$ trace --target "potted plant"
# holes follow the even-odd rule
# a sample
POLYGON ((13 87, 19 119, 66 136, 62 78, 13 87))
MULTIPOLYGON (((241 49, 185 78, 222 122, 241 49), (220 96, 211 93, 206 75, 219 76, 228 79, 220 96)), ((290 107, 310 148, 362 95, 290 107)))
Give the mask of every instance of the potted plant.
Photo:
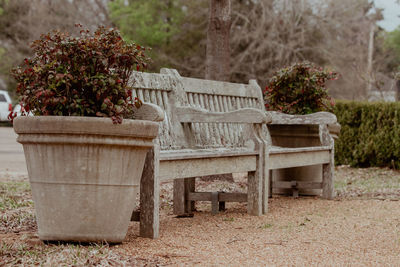
MULTIPOLYGON (((326 88, 326 82, 330 80, 336 80, 338 76, 336 72, 317 67, 313 64, 309 62, 301 62, 281 69, 274 73, 263 93, 265 102, 266 110, 280 112, 293 115, 305 115, 323 111, 332 111, 335 103, 333 99, 329 95, 326 88)), ((273 145, 285 147, 304 147, 317 146, 321 144, 319 133, 319 125, 308 125, 302 124, 282 125, 273 123, 268 126, 271 136, 273 145)), ((322 182, 322 165, 311 166, 274 170, 271 179, 273 181, 289 181, 294 180, 299 181, 322 182)), ((302 194, 313 195, 321 194, 321 190, 314 189, 302 189, 298 191, 302 194)), ((330 129, 332 135, 336 138, 340 128, 333 124, 330 129)), ((285 189, 273 188, 273 193, 291 193, 291 190, 285 189)))
POLYGON ((125 237, 131 217, 147 151, 153 146, 152 141, 158 133, 158 123, 149 121, 126 119, 131 117, 141 103, 138 99, 132 99, 131 91, 127 84, 132 70, 145 68, 148 59, 145 55, 145 49, 138 45, 125 43, 117 30, 100 27, 93 33, 77 24, 80 34, 75 38, 66 33, 57 31, 44 35, 32 44, 34 55, 31 59, 25 59, 23 65, 12 70, 12 74, 18 83, 17 88, 22 115, 30 113, 35 116, 21 116, 14 119, 14 129, 18 135, 17 141, 23 145, 37 218, 39 238, 43 240, 57 240, 91 242, 95 241, 122 242, 125 237))

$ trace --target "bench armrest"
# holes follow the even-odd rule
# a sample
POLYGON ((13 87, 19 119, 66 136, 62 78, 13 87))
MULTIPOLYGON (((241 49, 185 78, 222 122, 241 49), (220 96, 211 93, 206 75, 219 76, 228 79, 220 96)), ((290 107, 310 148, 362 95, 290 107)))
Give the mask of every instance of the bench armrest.
POLYGON ((339 133, 340 135, 341 125, 338 123, 334 123, 336 124, 328 124, 328 128, 329 132, 334 139, 338 139, 339 133))
POLYGON ((151 103, 143 102, 143 103, 139 108, 135 107, 134 106, 134 110, 133 119, 144 120, 148 120, 152 121, 159 122, 164 120, 164 112, 160 106, 151 103))
POLYGON ((251 108, 244 108, 229 112, 211 112, 204 109, 199 108, 187 107, 175 107, 175 113, 178 119, 182 123, 267 123, 271 122, 271 116, 268 114, 260 110, 251 108))
POLYGON ((271 124, 294 125, 316 125, 323 124, 332 125, 337 124, 337 119, 335 115, 331 113, 327 112, 319 112, 311 114, 303 115, 291 115, 273 111, 267 111, 266 113, 270 114, 272 118, 271 124))

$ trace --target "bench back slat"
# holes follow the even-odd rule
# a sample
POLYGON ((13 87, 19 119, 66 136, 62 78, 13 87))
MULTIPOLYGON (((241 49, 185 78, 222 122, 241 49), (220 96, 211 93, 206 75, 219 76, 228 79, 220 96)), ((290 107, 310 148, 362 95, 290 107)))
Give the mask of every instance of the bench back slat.
POLYGON ((242 84, 226 82, 217 81, 200 79, 194 78, 183 77, 183 84, 185 92, 204 94, 212 95, 233 96, 237 96, 247 98, 251 97, 258 98, 259 96, 258 89, 253 86, 246 84, 242 84))
POLYGON ((193 141, 185 139, 185 131, 181 125, 175 124, 173 106, 188 106, 200 108, 213 112, 228 112, 243 108, 255 108, 264 110, 264 106, 260 87, 253 81, 248 84, 240 84, 183 77, 182 78, 176 70, 167 69, 163 69, 160 74, 156 73, 148 73, 134 72, 130 81, 130 85, 133 89, 133 94, 143 101, 152 103, 160 106, 165 112, 165 120, 161 123, 158 142, 162 150, 171 150, 191 147, 200 148, 233 147, 245 147, 247 141, 245 137, 246 125, 235 123, 190 123, 193 141))
MULTIPOLYGON (((249 84, 240 84, 191 78, 181 77, 188 104, 194 107, 200 107, 209 111, 216 112, 227 112, 242 108, 252 108, 263 109, 264 106, 261 91, 257 84, 253 82, 249 84)), ((243 138, 245 127, 244 125, 229 123, 211 124, 208 127, 202 125, 199 129, 198 124, 194 124, 195 131, 200 134, 200 138, 195 138, 201 142, 196 146, 207 146, 211 145, 215 147, 221 146, 230 147, 243 147, 245 141, 243 138), (202 143, 202 140, 207 140, 207 143, 202 143)))

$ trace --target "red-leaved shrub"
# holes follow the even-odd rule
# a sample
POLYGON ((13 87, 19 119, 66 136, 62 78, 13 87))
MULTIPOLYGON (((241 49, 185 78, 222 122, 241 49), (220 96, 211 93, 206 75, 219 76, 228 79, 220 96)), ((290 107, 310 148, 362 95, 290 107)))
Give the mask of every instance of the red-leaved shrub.
POLYGON ((317 68, 314 64, 307 62, 293 64, 292 66, 278 70, 270 80, 264 91, 264 95, 265 105, 267 110, 278 111, 289 114, 307 114, 322 111, 332 111, 334 104, 334 100, 329 96, 325 86, 327 81, 337 79, 338 75, 336 72, 325 70, 321 68, 317 68))
POLYGON ((121 123, 124 117, 131 117, 133 110, 133 105, 139 105, 140 101, 132 99, 131 89, 127 86, 129 78, 133 70, 140 70, 145 68, 149 59, 145 55, 145 48, 135 44, 127 44, 116 29, 111 29, 100 27, 92 34, 89 30, 83 29, 81 25, 77 25, 81 34, 77 37, 72 37, 68 33, 57 31, 42 35, 40 39, 33 42, 32 47, 35 55, 30 59, 26 59, 22 65, 12 70, 12 74, 18 83, 17 92, 23 113, 31 112, 35 115, 86 116, 111 117, 114 123, 121 123))

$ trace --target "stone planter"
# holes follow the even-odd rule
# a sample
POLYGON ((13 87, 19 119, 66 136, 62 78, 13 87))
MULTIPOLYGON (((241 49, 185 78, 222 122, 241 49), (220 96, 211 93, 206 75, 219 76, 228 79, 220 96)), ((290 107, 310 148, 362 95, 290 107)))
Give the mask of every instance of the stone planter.
POLYGON ((40 240, 54 240, 87 242, 106 241, 111 243, 122 242, 126 235, 132 212, 134 208, 147 151, 153 146, 153 140, 158 134, 158 123, 149 121, 133 120, 124 120, 122 124, 113 124, 110 118, 43 116, 35 117, 19 117, 14 120, 14 129, 18 136, 17 141, 23 145, 35 208, 40 240))

